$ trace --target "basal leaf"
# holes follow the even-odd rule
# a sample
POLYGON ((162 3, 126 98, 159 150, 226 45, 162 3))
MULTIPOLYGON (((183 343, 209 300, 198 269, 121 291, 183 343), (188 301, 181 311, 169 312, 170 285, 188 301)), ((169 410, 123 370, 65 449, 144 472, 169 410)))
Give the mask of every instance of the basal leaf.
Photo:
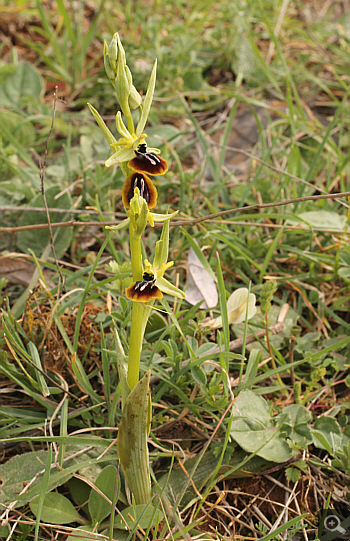
POLYGON ((14 72, 7 75, 4 82, 0 86, 0 102, 2 107, 17 107, 22 102, 29 97, 39 100, 44 88, 43 80, 41 76, 35 68, 30 64, 22 61, 18 63, 17 68, 14 72))
POLYGON ((247 452, 254 453, 261 457, 271 461, 281 463, 287 461, 291 456, 291 450, 280 433, 279 427, 273 422, 267 402, 261 397, 249 390, 240 393, 235 402, 232 409, 232 421, 230 433, 233 439, 247 452))
MULTIPOLYGON (((92 519, 97 522, 101 522, 105 518, 111 513, 112 505, 96 491, 92 489, 90 493, 89 502, 89 512, 92 519)), ((114 492, 117 473, 117 469, 112 465, 108 465, 101 472, 96 480, 95 485, 110 501, 113 501, 114 492)))
MULTIPOLYGON (((45 497, 43 507, 41 513, 41 521, 53 524, 68 524, 73 522, 84 523, 84 520, 75 509, 70 500, 61 494, 54 492, 49 492, 45 497)), ((30 508, 34 515, 37 513, 39 496, 36 496, 30 503, 30 508)))

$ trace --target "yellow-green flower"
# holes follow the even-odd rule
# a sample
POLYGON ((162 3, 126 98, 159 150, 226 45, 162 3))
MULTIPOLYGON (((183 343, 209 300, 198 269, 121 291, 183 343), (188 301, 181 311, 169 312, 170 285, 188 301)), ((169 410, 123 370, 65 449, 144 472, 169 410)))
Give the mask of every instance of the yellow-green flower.
POLYGON ((164 263, 160 265, 160 267, 156 268, 146 259, 144 262, 144 272, 142 281, 133 282, 125 291, 127 298, 134 301, 143 303, 162 298, 163 296, 162 292, 181 299, 185 298, 185 294, 180 290, 174 286, 164 278, 164 274, 169 267, 173 266, 173 262, 164 263))

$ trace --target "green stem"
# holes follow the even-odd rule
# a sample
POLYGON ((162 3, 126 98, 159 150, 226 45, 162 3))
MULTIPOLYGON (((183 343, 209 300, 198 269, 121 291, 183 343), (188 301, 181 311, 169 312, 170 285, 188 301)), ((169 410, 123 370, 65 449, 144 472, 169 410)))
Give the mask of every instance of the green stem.
POLYGON ((131 113, 129 112, 130 114, 125 117, 127 118, 128 131, 132 134, 136 133, 135 132, 135 129, 131 113))
POLYGON ((141 238, 134 238, 134 232, 135 230, 131 222, 129 227, 130 237, 130 248, 133 278, 134 281, 141 281, 143 274, 142 258, 141 251, 141 238))
MULTIPOLYGON (((139 369, 143 338, 147 322, 151 311, 151 307, 142 303, 137 302, 133 302, 132 313, 131 331, 130 334, 127 382, 131 390, 135 387, 139 379, 139 369)), ((135 230, 132 224, 130 224, 130 247, 133 278, 134 281, 142 281, 143 271, 141 249, 141 238, 134 238, 134 232, 135 230)))
POLYGON ((132 313, 132 317, 129 347, 128 368, 127 381, 131 391, 135 387, 139 380, 139 373, 140 359, 145 328, 146 328, 147 323, 152 307, 139 302, 133 302, 132 313))

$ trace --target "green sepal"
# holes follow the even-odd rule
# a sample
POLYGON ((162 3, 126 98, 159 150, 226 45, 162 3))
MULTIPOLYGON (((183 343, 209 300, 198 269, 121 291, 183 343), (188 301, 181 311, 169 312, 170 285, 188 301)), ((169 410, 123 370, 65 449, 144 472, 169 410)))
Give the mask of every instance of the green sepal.
POLYGON ((157 286, 164 293, 180 299, 185 299, 186 295, 184 292, 172 284, 167 280, 163 277, 159 277, 156 282, 157 286))
POLYGON ((149 213, 151 214, 154 221, 154 222, 159 223, 164 222, 171 219, 177 215, 179 211, 176 211, 170 214, 165 214, 149 213))
POLYGON ((142 111, 140 117, 136 130, 136 137, 140 137, 142 134, 147 121, 151 106, 155 87, 156 79, 156 74, 157 60, 156 60, 151 74, 149 82, 145 99, 142 107, 142 111))
POLYGON ((106 226, 106 229, 114 230, 114 231, 123 229, 129 226, 130 222, 130 218, 128 217, 119 224, 115 226, 106 226))
POLYGON ((101 129, 107 141, 110 145, 114 145, 117 144, 117 141, 106 125, 96 109, 89 103, 87 103, 87 104, 97 123, 101 129))
POLYGON ((164 264, 166 264, 168 260, 169 242, 169 227, 170 219, 166 219, 164 223, 160 240, 156 243, 155 258, 154 256, 153 266, 156 268, 160 268, 164 264))
POLYGON ((136 504, 149 503, 151 499, 151 486, 149 470, 149 460, 147 442, 149 426, 150 412, 150 391, 149 387, 150 375, 150 369, 143 378, 136 385, 127 398, 121 418, 119 426, 117 441, 117 451, 123 471, 131 491, 135 498, 136 504))
POLYGON ((123 147, 124 148, 121 148, 108 159, 106 161, 104 166, 109 167, 113 165, 116 165, 123 162, 128 162, 132 159, 134 158, 135 154, 133 150, 132 149, 123 147))

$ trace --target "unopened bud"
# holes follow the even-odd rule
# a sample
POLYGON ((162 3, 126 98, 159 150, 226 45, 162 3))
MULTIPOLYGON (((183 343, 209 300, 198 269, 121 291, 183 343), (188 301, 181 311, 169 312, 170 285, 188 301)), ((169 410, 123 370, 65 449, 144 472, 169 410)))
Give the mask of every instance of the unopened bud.
POLYGON ((129 97, 129 105, 131 109, 135 109, 139 107, 142 103, 142 99, 139 93, 134 86, 135 85, 131 85, 129 97))
POLYGON ((112 41, 110 42, 109 49, 109 53, 110 63, 113 70, 116 71, 117 69, 118 48, 117 35, 118 34, 114 34, 112 41))
POLYGON ((115 85, 116 73, 111 66, 110 61, 110 57, 108 53, 104 55, 104 65, 107 76, 112 84, 114 87, 115 85))

